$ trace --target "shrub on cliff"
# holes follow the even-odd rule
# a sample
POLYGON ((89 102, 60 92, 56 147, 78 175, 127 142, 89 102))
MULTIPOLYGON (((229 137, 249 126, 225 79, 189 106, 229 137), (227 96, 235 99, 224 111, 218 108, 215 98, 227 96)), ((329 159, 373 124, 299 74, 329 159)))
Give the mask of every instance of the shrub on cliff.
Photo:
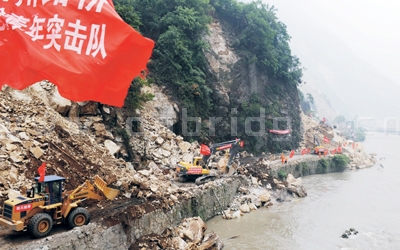
POLYGON ((287 174, 285 170, 281 169, 280 169, 278 173, 278 178, 282 180, 285 180, 288 174, 287 174))
POLYGON ((350 161, 349 157, 343 154, 337 154, 339 155, 335 155, 332 159, 332 169, 335 169, 337 171, 343 171, 346 167, 350 161))
POLYGON ((316 172, 319 173, 327 173, 327 171, 329 164, 327 160, 323 158, 321 158, 318 163, 317 169, 316 172))

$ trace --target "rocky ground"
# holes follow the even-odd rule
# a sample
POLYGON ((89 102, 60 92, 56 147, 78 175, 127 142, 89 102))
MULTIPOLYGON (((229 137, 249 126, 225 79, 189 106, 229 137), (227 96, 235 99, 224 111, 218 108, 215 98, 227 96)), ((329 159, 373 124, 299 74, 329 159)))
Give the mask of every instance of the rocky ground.
MULTIPOLYGON (((139 126, 135 128, 130 126, 132 121, 121 110, 91 102, 83 103, 73 103, 61 97, 54 86, 47 82, 41 82, 23 91, 15 91, 4 86, 0 94, 0 204, 5 200, 10 189, 19 190, 23 187, 29 188, 33 183, 33 177, 38 176, 37 169, 43 162, 47 163, 47 174, 55 174, 66 178, 65 190, 70 190, 99 174, 111 187, 121 190, 120 195, 113 201, 89 201, 84 204, 91 212, 93 220, 108 226, 118 223, 121 212, 128 213, 131 218, 137 218, 156 209, 169 209, 175 204, 192 197, 200 189, 213 188, 213 182, 198 187, 193 183, 178 183, 175 172, 176 163, 183 160, 189 162, 200 153, 198 142, 191 143, 184 141, 182 137, 176 135, 159 122, 151 112, 142 112, 139 126)), ((269 154, 253 159, 250 164, 243 159, 250 155, 243 151, 234 164, 237 175, 243 175, 245 180, 237 197, 221 215, 228 219, 238 218, 246 213, 264 206, 269 207, 276 201, 283 201, 283 196, 304 197, 308 194, 301 184, 301 179, 289 175, 284 182, 268 175, 268 169, 279 162, 278 156, 269 154)), ((145 249, 165 249, 166 244, 173 249, 220 249, 222 245, 216 235, 199 236, 199 233, 189 232, 194 224, 204 232, 205 224, 199 218, 184 222, 176 228, 170 228, 161 235, 148 235, 137 241, 137 247, 145 249)), ((331 139, 331 148, 344 141, 337 132, 327 126, 321 126, 303 116, 305 142, 302 147, 312 147, 310 139, 315 134, 320 137, 326 136, 331 139)), ((352 160, 352 166, 356 167, 372 165, 373 159, 364 153, 360 144, 356 149, 349 148, 344 151, 352 160)), ((212 165, 213 170, 219 178, 226 171, 223 167, 226 160, 222 155, 215 155, 212 165)), ((6 237, 10 230, 1 230, 0 235, 6 237)))

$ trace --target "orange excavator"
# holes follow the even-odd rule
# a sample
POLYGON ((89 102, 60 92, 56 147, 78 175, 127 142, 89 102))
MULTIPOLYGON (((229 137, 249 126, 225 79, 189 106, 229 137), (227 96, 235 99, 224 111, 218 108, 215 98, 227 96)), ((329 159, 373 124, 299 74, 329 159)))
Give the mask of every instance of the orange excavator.
POLYGON ((21 194, 15 190, 13 195, 9 195, 9 199, 4 202, 3 210, 0 216, 0 224, 15 231, 27 231, 37 238, 48 236, 54 224, 67 224, 70 228, 82 226, 88 224, 90 220, 90 215, 87 209, 81 206, 81 202, 87 199, 103 200, 106 199, 113 199, 119 194, 119 190, 109 188, 106 183, 99 176, 95 176, 94 183, 88 181, 71 191, 63 191, 64 177, 54 175, 44 176, 44 182, 39 182, 39 177, 35 177, 35 184, 33 188, 26 191, 26 194, 21 194))
POLYGON ((219 151, 225 151, 225 155, 228 159, 226 166, 228 172, 234 158, 238 153, 240 149, 244 147, 244 141, 237 139, 236 140, 228 141, 214 144, 209 147, 203 144, 201 147, 200 152, 203 156, 194 158, 193 163, 187 162, 180 162, 176 167, 176 172, 179 176, 178 181, 181 182, 185 182, 190 179, 194 179, 196 184, 200 185, 215 179, 217 177, 210 174, 209 162, 212 155, 219 151))

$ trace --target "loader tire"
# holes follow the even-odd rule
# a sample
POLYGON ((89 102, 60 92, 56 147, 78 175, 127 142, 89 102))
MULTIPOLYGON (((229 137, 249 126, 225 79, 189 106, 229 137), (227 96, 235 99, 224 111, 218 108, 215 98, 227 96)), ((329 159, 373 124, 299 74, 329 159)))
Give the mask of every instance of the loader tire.
POLYGON ((53 222, 52 218, 49 214, 45 213, 39 213, 35 215, 34 215, 30 221, 29 221, 27 229, 29 233, 33 235, 34 237, 38 238, 47 236, 50 232, 52 228, 53 224, 53 222))
POLYGON ((86 209, 82 207, 78 207, 70 212, 69 217, 68 215, 67 223, 70 228, 78 227, 89 224, 90 219, 90 214, 87 209, 86 209))

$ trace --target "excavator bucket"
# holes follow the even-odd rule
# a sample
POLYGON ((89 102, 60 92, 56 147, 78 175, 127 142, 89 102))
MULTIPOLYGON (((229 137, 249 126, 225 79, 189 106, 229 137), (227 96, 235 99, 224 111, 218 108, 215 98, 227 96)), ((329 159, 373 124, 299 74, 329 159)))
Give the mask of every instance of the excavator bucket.
POLYGON ((104 195, 106 198, 111 200, 115 198, 119 193, 119 190, 118 190, 111 188, 107 187, 107 183, 98 176, 96 175, 95 177, 94 184, 104 195))

